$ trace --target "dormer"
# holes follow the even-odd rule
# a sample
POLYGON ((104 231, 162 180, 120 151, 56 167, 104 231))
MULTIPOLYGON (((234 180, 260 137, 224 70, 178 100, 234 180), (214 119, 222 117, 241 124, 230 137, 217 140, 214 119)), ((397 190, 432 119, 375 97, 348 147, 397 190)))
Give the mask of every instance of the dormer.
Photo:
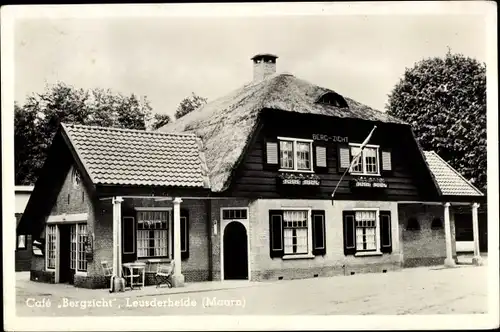
POLYGON ((316 103, 327 104, 325 105, 330 105, 341 108, 348 108, 348 105, 346 101, 341 95, 336 93, 332 91, 328 91, 317 98, 316 103))

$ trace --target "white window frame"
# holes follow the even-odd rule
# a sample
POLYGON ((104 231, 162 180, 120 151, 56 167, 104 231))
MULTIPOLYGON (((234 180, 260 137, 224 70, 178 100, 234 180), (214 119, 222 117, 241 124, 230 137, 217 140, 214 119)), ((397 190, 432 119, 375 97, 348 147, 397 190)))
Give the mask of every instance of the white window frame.
POLYGON ((46 232, 45 236, 46 240, 45 247, 45 262, 46 270, 49 271, 56 271, 56 270, 58 266, 58 244, 59 238, 58 234, 59 232, 58 228, 56 224, 47 224, 46 227, 46 232), (50 244, 49 237, 49 227, 54 227, 54 267, 49 267, 49 242, 50 244))
POLYGON ((293 169, 285 169, 281 168, 281 152, 279 148, 280 154, 279 152, 278 160, 280 168, 279 171, 286 172, 294 172, 313 173, 313 164, 314 160, 313 151, 313 139, 304 139, 285 137, 277 137, 278 141, 278 145, 280 145, 281 141, 293 142, 293 161, 294 165, 293 169), (304 170, 298 169, 297 147, 297 143, 309 143, 310 149, 310 167, 308 170, 304 170))
MULTIPOLYGON (((85 242, 81 243, 80 240, 81 235, 79 229, 81 225, 85 225, 86 227, 86 236, 88 237, 90 236, 89 231, 88 224, 86 223, 75 223, 70 225, 70 227, 74 227, 75 234, 76 240, 75 261, 75 266, 74 268, 75 274, 86 274, 88 270, 88 262, 85 264, 86 266, 85 270, 79 269, 79 262, 86 262, 85 251, 84 249, 83 257, 83 260, 80 259, 81 254, 80 245, 85 246, 85 242)), ((71 241, 71 236, 70 239, 70 254, 71 252, 71 246, 72 242, 71 241)), ((70 257, 70 268, 73 269, 71 266, 71 254, 70 257)), ((71 231, 70 229, 70 233, 71 235, 71 231)))
MULTIPOLYGON (((380 156, 379 152, 380 146, 378 145, 369 145, 367 144, 362 152, 361 158, 362 162, 362 168, 363 168, 362 172, 355 172, 351 170, 353 169, 350 170, 350 174, 354 175, 373 176, 380 176, 381 174, 381 167, 380 156), (366 168, 365 149, 367 148, 372 148, 376 150, 377 168, 377 173, 367 173, 366 168)), ((352 147, 356 147, 360 148, 362 144, 356 143, 349 143, 349 152, 351 155, 351 157, 350 164, 355 156, 351 154, 352 148, 352 147)))
POLYGON ((357 228, 356 223, 356 216, 355 219, 355 227, 354 231, 355 241, 355 245, 356 251, 355 256, 363 256, 382 255, 381 251, 380 236, 380 209, 378 208, 356 208, 351 210, 355 212, 364 211, 368 211, 375 212, 375 242, 376 248, 375 250, 367 251, 360 251, 357 249, 356 228, 357 228))
MULTIPOLYGON (((312 253, 313 249, 312 240, 312 207, 282 207, 277 210, 286 211, 307 211, 307 229, 308 235, 307 233, 308 243, 308 249, 306 254, 288 254, 284 253, 282 259, 285 260, 291 259, 312 258, 316 257, 312 253)), ((285 221, 283 216, 282 223, 282 234, 284 234, 284 223, 285 221)), ((283 249, 284 247, 284 239, 283 241, 283 249)))
MULTIPOLYGON (((172 232, 173 220, 173 209, 170 207, 135 207, 136 212, 169 212, 169 217, 167 229, 167 247, 168 253, 167 251, 167 256, 139 256, 138 251, 139 247, 137 242, 138 238, 137 234, 140 230, 136 227, 135 234, 135 246, 137 253, 137 259, 140 260, 163 259, 173 259, 172 253, 173 251, 173 236, 172 232)), ((135 218, 137 226, 139 223, 139 219, 137 213, 135 218)))

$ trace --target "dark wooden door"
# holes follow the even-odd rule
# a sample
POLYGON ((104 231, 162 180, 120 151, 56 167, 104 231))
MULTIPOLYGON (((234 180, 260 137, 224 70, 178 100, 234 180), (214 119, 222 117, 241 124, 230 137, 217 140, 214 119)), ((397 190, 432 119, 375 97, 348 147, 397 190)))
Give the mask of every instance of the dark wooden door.
POLYGON ((248 263, 247 240, 247 235, 245 227, 240 222, 233 221, 226 226, 225 228, 223 240, 224 260, 224 280, 235 279, 248 279, 248 263))

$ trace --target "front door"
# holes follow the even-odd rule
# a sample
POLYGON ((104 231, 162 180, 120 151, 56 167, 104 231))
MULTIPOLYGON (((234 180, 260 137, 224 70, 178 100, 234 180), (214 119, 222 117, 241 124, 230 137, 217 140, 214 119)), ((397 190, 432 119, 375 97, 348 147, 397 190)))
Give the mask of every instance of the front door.
POLYGON ((233 279, 248 279, 248 266, 247 235, 245 226, 241 222, 232 221, 225 228, 223 239, 224 271, 224 280, 233 279))
POLYGON ((68 283, 72 284, 74 276, 74 269, 71 268, 71 232, 71 227, 74 227, 74 225, 60 225, 59 228, 59 283, 68 283))

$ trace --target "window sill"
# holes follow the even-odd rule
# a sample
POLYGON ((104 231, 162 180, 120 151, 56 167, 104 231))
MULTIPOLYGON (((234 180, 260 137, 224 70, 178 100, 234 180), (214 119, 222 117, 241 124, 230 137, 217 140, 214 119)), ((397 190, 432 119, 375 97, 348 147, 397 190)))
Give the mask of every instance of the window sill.
POLYGON ((75 271, 75 275, 82 276, 87 276, 88 274, 88 272, 84 271, 75 271))
POLYGON ((353 176, 357 176, 374 177, 381 177, 381 174, 376 174, 360 173, 351 173, 349 174, 353 176))
POLYGON ((374 256, 380 256, 384 255, 380 252, 378 251, 374 251, 372 252, 358 252, 353 256, 357 257, 374 256))
POLYGON ((311 254, 303 254, 299 255, 286 255, 282 257, 283 260, 287 260, 302 259, 311 259, 315 258, 315 256, 311 254))

